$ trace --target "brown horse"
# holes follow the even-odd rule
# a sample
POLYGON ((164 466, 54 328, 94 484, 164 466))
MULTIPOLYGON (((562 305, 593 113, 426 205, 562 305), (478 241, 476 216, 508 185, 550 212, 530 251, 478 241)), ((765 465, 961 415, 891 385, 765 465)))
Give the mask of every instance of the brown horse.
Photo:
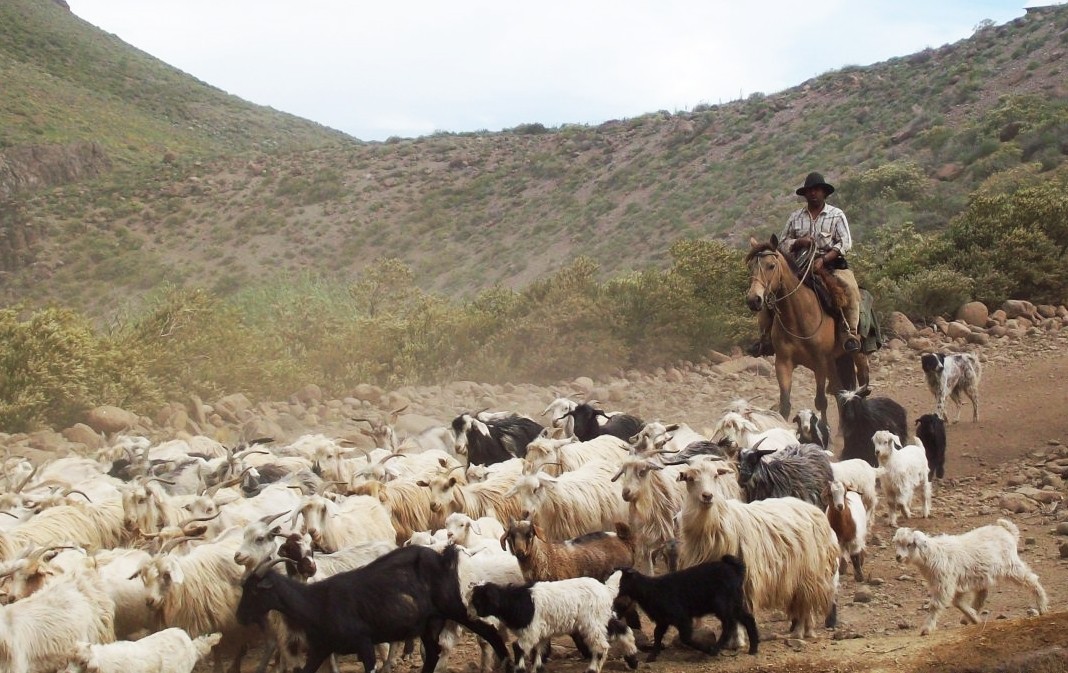
MULTIPOLYGON (((778 238, 772 236, 769 244, 750 239, 751 249, 746 258, 752 280, 747 293, 747 304, 751 310, 757 311, 766 306, 774 317, 770 334, 775 352, 775 370, 780 392, 779 412, 787 419, 791 410, 790 395, 794 368, 800 365, 814 371, 816 382, 815 407, 826 420, 828 382, 833 392, 856 389, 858 380, 862 386, 868 381, 868 357, 861 351, 851 354, 845 352, 837 320, 824 310, 815 292, 798 277, 798 271, 792 262, 778 250, 778 238)), ((811 271, 807 267, 801 275, 806 275, 811 271)))

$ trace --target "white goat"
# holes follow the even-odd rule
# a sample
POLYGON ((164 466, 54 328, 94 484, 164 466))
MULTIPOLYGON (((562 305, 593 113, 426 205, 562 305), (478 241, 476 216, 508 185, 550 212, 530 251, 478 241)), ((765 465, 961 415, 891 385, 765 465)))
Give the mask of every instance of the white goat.
POLYGON ((679 519, 682 542, 681 563, 684 568, 706 561, 716 561, 728 554, 746 559, 745 595, 755 609, 782 609, 791 617, 791 628, 795 636, 803 637, 814 634, 816 617, 828 615, 834 603, 838 581, 839 546, 825 514, 819 508, 795 498, 775 498, 748 503, 722 498, 723 487, 715 482, 727 479, 735 482, 736 474, 727 464, 717 461, 701 461, 684 469, 679 477, 687 482, 687 495, 679 519))
MULTIPOLYGON (((656 552, 667 550, 678 538, 676 518, 685 496, 685 483, 679 481, 678 477, 683 468, 679 466, 665 466, 652 459, 639 456, 632 456, 624 461, 613 480, 621 478, 621 496, 628 505, 628 523, 636 538, 635 566, 650 576, 654 571, 653 557, 656 552)), ((676 570, 670 566, 678 564, 669 557, 669 569, 676 570)), ((734 489, 738 489, 737 482, 733 481, 734 489)))
POLYGON ((348 497, 339 505, 321 496, 307 496, 294 514, 293 521, 302 514, 304 522, 301 532, 308 533, 319 548, 326 552, 335 552, 342 548, 366 541, 395 541, 396 535, 389 513, 377 498, 356 495, 348 497))
POLYGON ((798 441, 793 431, 785 427, 775 427, 761 431, 757 425, 740 414, 733 412, 727 412, 714 428, 713 437, 722 437, 741 450, 754 448, 759 443, 761 450, 780 450, 788 446, 796 445, 798 441))
POLYGON ((921 631, 921 635, 927 635, 935 629, 938 616, 950 603, 958 608, 972 624, 980 622, 979 610, 985 601, 989 592, 1001 578, 1031 590, 1039 615, 1049 610, 1047 596, 1036 575, 1025 562, 1020 559, 1017 550, 1019 531, 1016 525, 1005 519, 998 519, 996 525, 987 525, 959 535, 928 536, 920 531, 907 528, 898 528, 893 538, 898 562, 907 562, 917 567, 929 584, 930 600, 928 617, 921 631))
POLYGON ((181 628, 168 628, 136 641, 122 641, 105 644, 78 643, 70 663, 61 673, 191 673, 199 661, 204 659, 221 638, 221 633, 209 634, 193 639, 181 628))
POLYGON ((611 480, 619 465, 605 461, 592 461, 573 471, 554 477, 540 472, 519 477, 510 493, 518 496, 524 510, 531 513, 550 540, 568 540, 588 533, 612 530, 616 521, 625 521, 628 516, 626 505, 622 498, 622 487, 611 480))
POLYGON ((532 473, 540 469, 547 474, 558 476, 563 473, 576 470, 590 462, 598 460, 619 464, 629 453, 628 445, 624 440, 610 435, 603 435, 587 441, 576 441, 572 438, 562 439, 554 439, 543 436, 538 437, 528 444, 525 459, 527 463, 523 472, 532 473))
MULTIPOLYGON (((609 648, 609 624, 616 623, 611 606, 618 593, 621 572, 615 571, 604 584, 592 578, 579 578, 547 582, 538 582, 530 586, 504 587, 493 583, 476 586, 472 594, 471 605, 480 616, 497 616, 516 633, 516 672, 526 671, 526 657, 532 657, 533 670, 542 671, 542 648, 554 636, 574 633, 580 635, 591 651, 591 660, 587 668, 587 673, 600 673, 609 648), (533 619, 512 621, 512 615, 533 613, 533 619)), ((636 651, 632 633, 624 624, 621 628, 627 661, 636 666, 636 651)))
POLYGON ((684 423, 665 424, 659 421, 650 421, 645 424, 639 432, 630 438, 631 451, 635 454, 640 455, 650 453, 654 451, 675 452, 680 452, 693 442, 708 441, 708 438, 695 431, 688 425, 684 423))
POLYGON ((896 527, 899 508, 908 519, 912 517, 911 504, 916 489, 922 490, 922 517, 929 518, 931 506, 931 485, 928 479, 928 464, 924 447, 917 445, 909 445, 902 447, 900 437, 886 430, 879 430, 872 436, 880 472, 880 482, 889 512, 890 525, 896 527))
POLYGON ((475 520, 465 514, 457 512, 446 517, 445 524, 446 535, 448 542, 462 546, 472 551, 476 551, 489 544, 499 547, 499 542, 506 532, 503 525, 493 517, 483 517, 475 520))
POLYGON ((100 588, 98 583, 79 573, 68 579, 55 582, 26 598, 7 606, 0 607, 0 669, 6 673, 29 673, 52 670, 62 665, 77 642, 106 643, 114 640, 113 620, 114 603, 100 588))

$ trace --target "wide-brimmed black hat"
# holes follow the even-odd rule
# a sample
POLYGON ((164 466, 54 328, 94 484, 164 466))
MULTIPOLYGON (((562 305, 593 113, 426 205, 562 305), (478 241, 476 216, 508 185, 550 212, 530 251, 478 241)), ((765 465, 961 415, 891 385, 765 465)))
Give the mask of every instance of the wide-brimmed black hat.
POLYGON ((835 190, 834 186, 825 181, 821 173, 817 172, 812 172, 807 175, 803 186, 797 189, 795 193, 799 196, 804 196, 807 189, 818 186, 824 188, 827 196, 833 193, 835 190))

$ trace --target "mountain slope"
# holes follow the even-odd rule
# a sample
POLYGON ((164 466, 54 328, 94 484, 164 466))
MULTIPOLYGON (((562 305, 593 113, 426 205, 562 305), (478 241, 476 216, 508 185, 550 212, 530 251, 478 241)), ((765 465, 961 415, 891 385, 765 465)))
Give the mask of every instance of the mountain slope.
MULTIPOLYGON (((714 236, 736 244, 777 231, 796 201, 792 190, 809 170, 822 170, 838 187, 837 202, 846 209, 859 239, 888 224, 912 222, 921 230, 941 228, 963 208, 973 190, 1002 191, 1041 181, 1064 169, 1068 132, 1068 88, 1062 64, 1068 38, 1068 6, 1034 10, 1007 25, 986 27, 967 40, 881 63, 831 72, 779 93, 673 115, 665 112, 590 127, 525 125, 502 133, 447 134, 388 143, 330 143, 311 128, 286 119, 244 134, 246 116, 262 113, 161 66, 158 76, 139 65, 138 78, 172 77, 146 97, 116 74, 106 76, 102 106, 114 99, 134 110, 145 131, 128 149, 131 157, 158 156, 168 142, 188 143, 168 161, 14 199, 0 225, 21 235, 22 246, 0 253, 0 288, 6 301, 59 299, 99 314, 163 281, 204 285, 223 294, 282 273, 312 273, 345 282, 378 257, 399 257, 411 266, 423 287, 465 296, 495 283, 522 285, 560 268, 579 255, 590 255, 609 274, 666 263, 669 245, 680 238, 714 236), (212 105, 185 105, 169 95, 172 90, 194 87, 212 105), (194 115, 196 124, 173 124, 194 115)), ((66 125, 86 128, 65 135, 118 147, 105 111, 88 108, 85 120, 61 111, 76 109, 87 90, 75 86, 70 99, 42 94, 66 125)), ((32 31, 16 36, 8 29, 0 54, 19 53, 41 72, 81 72, 62 49, 38 60, 26 45, 42 39, 32 31)), ((148 58, 101 33, 78 62, 109 58, 108 64, 148 58)), ((33 134, 25 120, 7 133, 26 139, 33 134)), ((37 7, 28 0, 15 0, 14 7, 37 7)), ((24 86, 43 86, 30 73, 24 86)))
POLYGON ((315 123, 246 102, 192 78, 79 19, 61 4, 46 0, 6 0, 0 4, 0 80, 4 85, 0 103, 0 148, 36 143, 64 143, 90 140, 99 143, 117 163, 157 161, 168 151, 212 154, 249 149, 312 147, 342 141, 345 136, 315 123))

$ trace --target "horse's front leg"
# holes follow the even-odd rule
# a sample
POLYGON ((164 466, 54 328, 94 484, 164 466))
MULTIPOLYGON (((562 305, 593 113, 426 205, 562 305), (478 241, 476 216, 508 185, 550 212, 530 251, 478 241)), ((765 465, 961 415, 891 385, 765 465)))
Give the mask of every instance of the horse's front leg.
POLYGON ((817 371, 815 378, 815 387, 816 391, 814 401, 815 406, 820 415, 820 419, 826 422, 828 401, 826 391, 828 381, 828 377, 826 373, 817 371))
POLYGON ((780 394, 778 411, 785 418, 789 418, 791 407, 790 399, 792 383, 792 375, 794 366, 791 360, 776 353, 775 362, 775 368, 780 394))

